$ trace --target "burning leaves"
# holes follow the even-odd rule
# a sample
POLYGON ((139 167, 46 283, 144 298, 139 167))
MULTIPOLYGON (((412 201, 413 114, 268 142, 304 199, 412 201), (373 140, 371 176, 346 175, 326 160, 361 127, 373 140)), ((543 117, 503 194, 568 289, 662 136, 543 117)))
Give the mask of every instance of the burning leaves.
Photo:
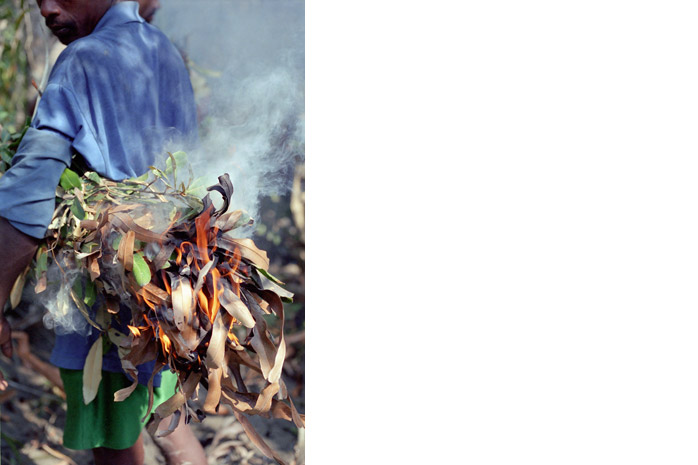
MULTIPOLYGON (((202 417, 191 402, 200 385, 207 390, 202 408, 209 413, 218 411, 221 403, 228 404, 261 450, 271 458, 280 459, 251 428, 243 415, 259 415, 290 420, 302 429, 305 420, 292 405, 284 402, 288 397, 281 373, 285 356, 283 300, 291 297, 268 272, 269 261, 265 252, 257 248, 252 240, 235 238, 235 230, 252 223, 250 217, 242 211, 226 212, 234 189, 227 175, 221 176, 218 184, 209 188, 223 196, 223 208, 216 210, 208 194, 202 201, 188 194, 185 187, 170 183, 166 173, 153 169, 154 180, 138 179, 115 183, 88 172, 82 177, 66 173, 58 190, 59 203, 49 228, 52 234, 45 247, 39 248, 34 271, 37 292, 45 288, 48 258, 64 271, 63 277, 80 271, 79 286, 69 286, 71 303, 117 347, 124 371, 136 381, 138 374, 137 365, 155 360, 157 370, 167 365, 179 376, 179 386, 174 396, 154 410, 150 429, 156 428, 161 419, 173 414, 197 421, 202 417), (251 392, 245 384, 243 373, 260 373, 264 381, 258 392, 251 392), (280 333, 274 338, 265 318, 281 321, 280 333)), ((85 371, 84 395, 86 404, 93 398, 99 383, 102 344, 101 337, 90 352, 85 371)), ((115 401, 125 400, 137 385, 132 385, 116 393, 115 401)), ((152 403, 153 376, 149 388, 152 403)))

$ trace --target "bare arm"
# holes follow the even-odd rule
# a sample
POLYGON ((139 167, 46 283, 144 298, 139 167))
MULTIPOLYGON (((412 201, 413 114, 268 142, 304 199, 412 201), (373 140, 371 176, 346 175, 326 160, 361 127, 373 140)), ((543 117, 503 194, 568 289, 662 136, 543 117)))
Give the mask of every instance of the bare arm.
MULTIPOLYGON (((5 356, 12 357, 12 351, 11 328, 2 311, 17 277, 30 264, 38 246, 39 240, 25 234, 16 229, 5 219, 0 217, 0 349, 5 356)), ((7 384, 0 373, 0 390, 6 389, 7 384)))

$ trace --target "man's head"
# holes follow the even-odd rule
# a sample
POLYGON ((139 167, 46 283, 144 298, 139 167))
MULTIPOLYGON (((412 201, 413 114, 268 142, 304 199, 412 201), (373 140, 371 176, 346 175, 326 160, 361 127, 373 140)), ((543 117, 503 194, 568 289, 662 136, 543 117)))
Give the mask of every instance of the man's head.
POLYGON ((112 5, 121 0, 36 0, 47 25, 63 44, 68 44, 91 33, 101 18, 112 5))
POLYGON ((152 22, 156 11, 160 8, 160 4, 158 0, 138 0, 139 6, 139 12, 140 16, 144 18, 148 23, 152 22))

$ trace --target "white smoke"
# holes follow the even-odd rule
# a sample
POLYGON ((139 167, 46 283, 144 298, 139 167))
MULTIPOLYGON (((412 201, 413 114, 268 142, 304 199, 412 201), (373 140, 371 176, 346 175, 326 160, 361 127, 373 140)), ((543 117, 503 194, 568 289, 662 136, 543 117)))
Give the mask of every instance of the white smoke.
POLYGON ((45 291, 37 296, 46 308, 43 321, 46 328, 55 330, 56 334, 61 335, 71 333, 76 333, 87 336, 92 328, 76 306, 70 294, 76 280, 81 278, 81 274, 77 271, 70 271, 64 272, 59 266, 53 265, 47 271, 48 286, 45 291))
POLYGON ((164 1, 155 22, 181 50, 188 59, 202 122, 201 144, 198 150, 189 153, 195 176, 204 178, 206 185, 215 184, 218 176, 228 172, 235 188, 230 209, 246 209, 253 218, 257 218, 259 202, 265 196, 284 193, 291 189, 295 164, 304 158, 304 2, 296 0, 268 0, 246 1, 204 0, 195 2, 187 0, 164 1))

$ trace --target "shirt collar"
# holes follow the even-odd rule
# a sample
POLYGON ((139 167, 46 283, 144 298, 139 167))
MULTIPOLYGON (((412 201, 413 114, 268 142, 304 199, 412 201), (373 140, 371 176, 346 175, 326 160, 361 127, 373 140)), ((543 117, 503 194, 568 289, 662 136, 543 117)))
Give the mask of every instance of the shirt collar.
POLYGON ((127 23, 135 21, 138 22, 145 22, 138 14, 139 4, 135 1, 126 1, 114 4, 104 15, 100 20, 93 31, 93 33, 103 28, 127 23))

